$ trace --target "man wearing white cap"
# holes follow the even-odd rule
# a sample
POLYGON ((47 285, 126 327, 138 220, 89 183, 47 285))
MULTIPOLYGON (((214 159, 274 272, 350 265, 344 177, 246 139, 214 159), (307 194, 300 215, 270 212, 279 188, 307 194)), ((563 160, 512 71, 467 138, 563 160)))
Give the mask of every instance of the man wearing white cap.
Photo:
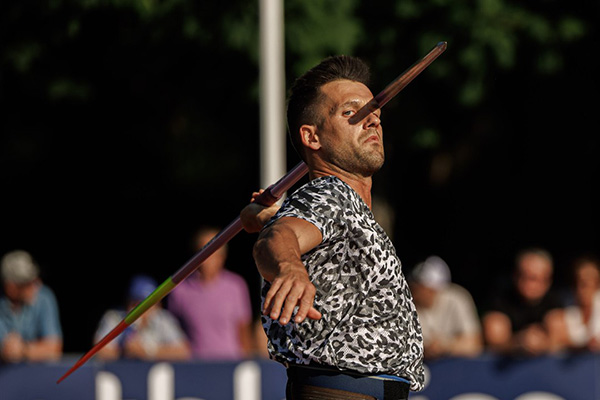
POLYGON ((29 361, 42 361, 55 360, 61 357, 63 344, 62 333, 59 319, 57 302, 51 289, 42 284, 39 275, 39 269, 29 253, 21 250, 16 250, 3 255, 0 270, 4 291, 0 299, 0 363, 7 363, 29 361))
POLYGON ((465 288, 451 282, 450 270, 444 260, 436 256, 431 256, 414 268, 409 278, 410 285, 423 333, 425 359, 431 359, 450 356, 457 357, 467 357, 479 355, 482 350, 481 328, 476 309, 472 297, 465 288))

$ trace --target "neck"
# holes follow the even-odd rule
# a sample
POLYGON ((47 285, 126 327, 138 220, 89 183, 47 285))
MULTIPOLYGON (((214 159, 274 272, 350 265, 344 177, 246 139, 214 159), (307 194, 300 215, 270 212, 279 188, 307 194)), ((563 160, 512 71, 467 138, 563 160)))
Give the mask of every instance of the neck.
POLYGON ((354 191, 358 193, 367 206, 371 209, 372 203, 371 191, 372 185, 372 177, 346 171, 333 165, 320 165, 310 166, 309 164, 309 179, 312 180, 320 177, 329 176, 335 176, 337 177, 349 185, 354 191))
POLYGON ((215 281, 218 276, 219 276, 219 272, 213 273, 209 273, 209 274, 198 271, 197 275, 197 279, 205 283, 209 283, 215 281))

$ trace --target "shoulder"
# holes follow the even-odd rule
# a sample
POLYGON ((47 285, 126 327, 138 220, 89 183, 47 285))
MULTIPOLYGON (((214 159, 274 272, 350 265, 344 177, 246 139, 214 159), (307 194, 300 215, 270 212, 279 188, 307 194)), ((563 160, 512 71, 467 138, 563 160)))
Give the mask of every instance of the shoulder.
POLYGON ((55 307, 57 302, 56 297, 52 289, 45 285, 43 283, 38 292, 36 302, 41 305, 46 305, 54 307, 54 305, 55 307))
POLYGON ((464 287, 460 285, 453 283, 445 290, 446 295, 455 299, 463 301, 471 301, 472 297, 469 291, 464 287))
POLYGON ((41 297, 51 298, 55 298, 55 296, 54 292, 50 287, 45 284, 41 284, 38 294, 41 297))
POLYGON ((304 202, 312 204, 323 203, 336 204, 350 199, 352 194, 351 188, 344 182, 340 179, 334 176, 327 176, 314 179, 303 186, 293 193, 290 197, 290 202, 304 202))

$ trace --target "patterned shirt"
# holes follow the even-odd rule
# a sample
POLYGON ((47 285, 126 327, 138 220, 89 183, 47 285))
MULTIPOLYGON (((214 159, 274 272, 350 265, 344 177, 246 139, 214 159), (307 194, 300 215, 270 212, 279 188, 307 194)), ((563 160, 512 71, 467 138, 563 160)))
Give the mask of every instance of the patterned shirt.
POLYGON ((48 286, 42 285, 33 303, 22 305, 17 313, 12 309, 11 304, 7 297, 0 297, 0 343, 4 339, 5 335, 14 332, 18 333, 25 341, 33 341, 52 337, 62 339, 62 331, 60 323, 58 306, 54 293, 48 286))
MULTIPOLYGON (((316 288, 315 308, 323 314, 321 319, 283 325, 263 315, 263 325, 269 339, 268 348, 272 358, 283 363, 307 364, 314 362, 367 374, 385 374, 403 377, 411 381, 411 390, 422 390, 424 381, 422 335, 415 306, 393 245, 384 231, 375 220, 370 209, 350 186, 333 175, 312 180, 287 198, 278 212, 266 226, 283 217, 296 217, 310 222, 320 230, 323 238, 321 244, 301 257, 316 288)), ((262 302, 271 284, 264 281, 262 291, 262 302)))

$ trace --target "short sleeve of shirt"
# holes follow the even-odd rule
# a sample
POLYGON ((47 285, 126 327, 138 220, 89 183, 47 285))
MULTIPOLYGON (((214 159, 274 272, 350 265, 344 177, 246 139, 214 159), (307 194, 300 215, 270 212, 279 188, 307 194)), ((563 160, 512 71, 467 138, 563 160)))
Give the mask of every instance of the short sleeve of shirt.
POLYGON ((5 298, 0 299, 0 339, 10 332, 17 332, 25 341, 32 341, 51 337, 62 338, 62 331, 59 316, 58 304, 53 292, 49 287, 42 285, 39 289, 36 299, 33 303, 22 306, 19 313, 12 313, 9 300, 5 298))
POLYGON ((346 224, 343 224, 344 218, 339 216, 349 207, 346 184, 337 178, 332 176, 315 179, 304 186, 303 190, 299 190, 286 199, 277 213, 269 222, 266 226, 268 226, 278 219, 284 217, 293 217, 305 220, 316 226, 320 231, 323 237, 323 242, 327 242, 337 235, 343 235, 346 228, 346 224))
POLYGON ((62 331, 60 323, 57 301, 52 291, 47 287, 43 287, 40 293, 40 323, 40 337, 57 337, 62 338, 62 331))

